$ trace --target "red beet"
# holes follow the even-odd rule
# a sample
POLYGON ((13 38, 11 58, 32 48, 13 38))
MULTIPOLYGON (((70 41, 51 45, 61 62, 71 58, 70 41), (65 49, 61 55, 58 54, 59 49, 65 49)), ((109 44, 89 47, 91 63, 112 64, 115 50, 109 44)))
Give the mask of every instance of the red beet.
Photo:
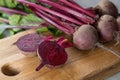
POLYGON ((36 71, 40 70, 44 65, 58 66, 64 64, 67 60, 68 56, 67 53, 64 48, 69 47, 72 45, 67 42, 65 41, 67 40, 63 41, 65 40, 62 38, 58 39, 60 40, 54 41, 45 41, 40 44, 38 50, 38 55, 40 59, 41 57, 41 61, 42 61, 40 65, 36 68, 36 71), (67 43, 67 45, 66 47, 66 42, 67 43))
POLYGON ((23 36, 17 40, 14 44, 16 44, 19 49, 25 52, 32 52, 37 51, 37 49, 39 45, 43 39, 43 37, 41 37, 37 34, 28 34, 24 36, 23 36))
POLYGON ((89 25, 83 25, 79 27, 79 29, 74 32, 73 37, 73 42, 78 49, 83 50, 87 50, 91 49, 95 47, 97 42, 98 42, 98 35, 97 31, 93 26, 89 25))
POLYGON ((36 71, 40 70, 43 66, 47 64, 52 66, 56 66, 64 64, 67 60, 68 57, 66 52, 64 48, 71 47, 72 45, 72 44, 62 37, 55 41, 50 41, 51 37, 52 38, 51 36, 45 37, 41 37, 37 34, 28 34, 18 39, 16 43, 15 41, 15 43, 20 50, 26 52, 23 54, 27 54, 28 56, 32 54, 32 55, 36 53, 32 53, 35 52, 37 52, 38 49, 38 57, 42 59, 42 63, 38 67, 36 70, 36 71))
POLYGON ((98 40, 98 35, 97 31, 93 26, 89 25, 82 25, 73 35, 73 42, 78 49, 83 50, 88 50, 92 49, 96 46, 110 52, 120 58, 120 56, 119 52, 116 51, 110 48, 106 47, 102 44, 98 42, 99 38, 98 40))
MULTIPOLYGON (((98 33, 99 31, 100 38, 102 42, 108 42, 114 40, 114 38, 117 38, 115 34, 114 36, 114 33, 118 32, 118 24, 116 20, 113 16, 108 15, 105 15, 101 16, 101 17, 98 23, 97 27, 98 33)), ((119 36, 119 33, 118 34, 119 36)))

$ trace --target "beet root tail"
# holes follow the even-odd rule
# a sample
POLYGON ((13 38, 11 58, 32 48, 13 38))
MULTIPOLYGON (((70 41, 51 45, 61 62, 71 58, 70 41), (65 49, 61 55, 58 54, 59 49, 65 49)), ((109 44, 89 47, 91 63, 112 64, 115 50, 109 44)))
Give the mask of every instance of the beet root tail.
POLYGON ((38 71, 43 67, 45 67, 43 66, 47 63, 42 62, 36 69, 36 71, 38 71))

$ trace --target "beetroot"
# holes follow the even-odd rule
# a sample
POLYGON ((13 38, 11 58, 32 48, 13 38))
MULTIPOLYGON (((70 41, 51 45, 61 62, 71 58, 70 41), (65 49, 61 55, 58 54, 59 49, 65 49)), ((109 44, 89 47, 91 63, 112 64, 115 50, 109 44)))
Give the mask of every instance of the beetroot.
POLYGON ((21 51, 21 53, 27 56, 32 57, 36 55, 37 53, 36 52, 39 45, 43 40, 43 37, 39 36, 39 35, 35 33, 33 34, 28 34, 21 37, 14 43, 21 51))
POLYGON ((24 36, 23 36, 16 41, 15 43, 20 50, 27 52, 32 52, 37 51, 37 48, 38 46, 41 42, 43 38, 41 37, 37 34, 28 34, 24 36))
POLYGON ((116 51, 112 49, 106 47, 102 44, 98 42, 99 38, 98 40, 98 35, 97 31, 93 26, 89 25, 82 25, 73 35, 73 42, 78 49, 83 50, 88 50, 92 49, 96 46, 101 48, 112 53, 113 54, 119 57, 120 57, 120 56, 119 52, 116 51))
POLYGON ((28 34, 21 37, 14 43, 21 51, 22 53, 23 54, 27 56, 32 57, 36 55, 37 53, 38 46, 39 46, 41 42, 52 39, 54 37, 50 36, 46 36, 48 37, 41 36, 36 33, 31 33, 33 34, 28 34))
POLYGON ((47 64, 47 65, 56 66, 64 64, 67 60, 68 57, 66 52, 65 49, 58 44, 57 43, 56 41, 46 41, 42 42, 39 46, 38 51, 38 56, 40 56, 42 60, 41 64, 36 68, 36 71, 40 70, 43 66, 47 64))
POLYGON ((100 38, 102 42, 108 42, 112 40, 114 40, 115 36, 114 35, 115 32, 118 32, 118 25, 117 21, 113 16, 107 15, 103 15, 100 19, 97 26, 98 31, 100 35, 100 38))
POLYGON ((118 14, 118 10, 114 3, 109 0, 99 0, 101 1, 97 4, 96 9, 100 10, 99 11, 99 14, 102 15, 107 14, 112 16, 116 18, 117 18, 118 14))
POLYGON ((38 57, 42 59, 42 63, 41 64, 36 70, 36 71, 40 70, 43 66, 47 64, 52 66, 56 66, 64 64, 67 60, 67 53, 64 48, 67 48, 72 46, 73 45, 69 42, 67 41, 69 40, 65 39, 62 37, 57 40, 53 41, 51 41, 49 40, 53 37, 50 36, 46 37, 42 37, 37 34, 33 33, 35 34, 28 34, 24 36, 23 36, 17 40, 14 44, 17 45, 18 48, 22 51, 24 51, 23 55, 24 54, 28 56, 32 56, 36 54, 38 50, 38 57))
POLYGON ((17 10, 8 8, 2 7, 0 5, 0 12, 7 13, 8 14, 12 14, 10 15, 14 14, 27 15, 27 13, 17 10))
POLYGON ((97 31, 93 26, 89 25, 84 25, 80 26, 78 30, 77 29, 73 35, 73 42, 78 49, 83 50, 87 50, 91 49, 96 46, 96 44, 98 41, 98 35, 97 31))

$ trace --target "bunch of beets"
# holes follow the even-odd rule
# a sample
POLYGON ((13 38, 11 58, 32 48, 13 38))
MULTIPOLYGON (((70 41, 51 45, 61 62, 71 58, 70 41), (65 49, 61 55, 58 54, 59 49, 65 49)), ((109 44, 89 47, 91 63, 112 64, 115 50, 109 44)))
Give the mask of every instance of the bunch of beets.
POLYGON ((20 3, 25 4, 29 7, 28 8, 32 10, 34 14, 46 21, 46 23, 52 25, 59 30, 60 30, 72 38, 73 43, 69 42, 68 41, 68 40, 62 37, 56 40, 52 40, 52 37, 50 36, 41 36, 37 34, 28 34, 20 38, 15 43, 21 51, 23 51, 25 55, 38 55, 39 59, 41 59, 41 63, 36 69, 37 71, 43 67, 44 65, 57 66, 64 64, 67 60, 68 56, 66 50, 65 52, 65 48, 67 48, 73 46, 72 44, 74 44, 74 46, 81 50, 89 50, 97 46, 104 49, 109 51, 119 57, 120 57, 120 54, 112 49, 106 47, 101 43, 109 42, 115 39, 119 43, 120 37, 119 39, 120 36, 118 24, 116 19, 118 16, 118 11, 115 5, 111 2, 107 0, 101 0, 97 5, 95 8, 84 8, 79 5, 73 0, 37 0, 37 2, 35 3, 24 0, 16 0, 20 3), (45 4, 43 5, 41 5, 37 3, 45 4))

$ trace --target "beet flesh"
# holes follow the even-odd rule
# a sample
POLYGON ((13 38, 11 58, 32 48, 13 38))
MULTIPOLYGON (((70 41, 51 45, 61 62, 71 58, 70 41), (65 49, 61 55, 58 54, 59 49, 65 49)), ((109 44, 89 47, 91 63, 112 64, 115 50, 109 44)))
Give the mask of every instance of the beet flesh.
POLYGON ((58 44, 57 43, 56 41, 46 41, 42 42, 39 46, 38 51, 38 55, 41 59, 42 62, 41 63, 37 68, 36 71, 40 70, 43 66, 47 64, 48 65, 54 66, 58 66, 64 64, 67 60, 68 56, 64 48, 62 47, 58 44))
POLYGON ((39 45, 43 40, 44 39, 37 34, 35 33, 33 34, 28 34, 21 37, 15 42, 15 45, 17 45, 17 47, 21 50, 25 52, 33 52, 37 51, 37 49, 39 45))

